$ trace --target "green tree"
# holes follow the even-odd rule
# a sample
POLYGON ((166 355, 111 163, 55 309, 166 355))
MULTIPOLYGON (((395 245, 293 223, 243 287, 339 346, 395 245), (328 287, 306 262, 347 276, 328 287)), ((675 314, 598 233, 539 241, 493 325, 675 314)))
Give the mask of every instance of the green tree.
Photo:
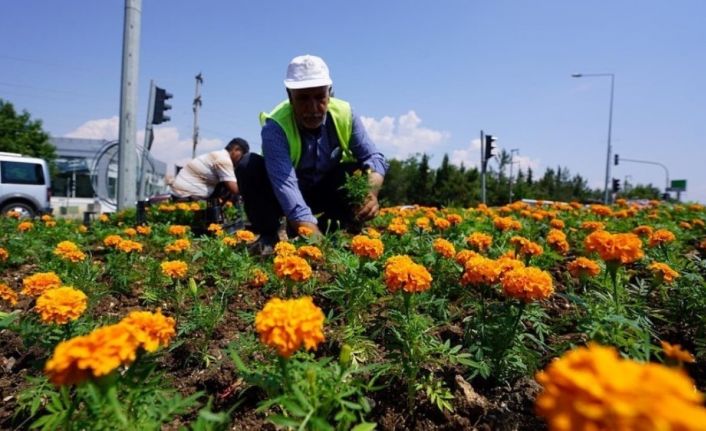
POLYGON ((24 111, 19 115, 15 110, 12 104, 0 98, 0 151, 5 152, 12 152, 45 159, 52 165, 56 157, 55 147, 50 143, 48 134, 44 132, 41 120, 32 120, 29 113, 24 111))

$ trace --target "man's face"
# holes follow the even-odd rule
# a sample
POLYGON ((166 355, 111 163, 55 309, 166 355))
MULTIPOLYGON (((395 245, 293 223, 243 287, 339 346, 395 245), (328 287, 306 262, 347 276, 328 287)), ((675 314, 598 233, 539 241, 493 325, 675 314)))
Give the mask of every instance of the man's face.
POLYGON ((236 146, 229 151, 229 154, 234 166, 237 166, 243 155, 242 149, 236 146))
POLYGON ((318 87, 294 90, 290 90, 289 97, 297 124, 301 127, 308 129, 316 129, 321 126, 325 118, 329 101, 329 86, 318 87))

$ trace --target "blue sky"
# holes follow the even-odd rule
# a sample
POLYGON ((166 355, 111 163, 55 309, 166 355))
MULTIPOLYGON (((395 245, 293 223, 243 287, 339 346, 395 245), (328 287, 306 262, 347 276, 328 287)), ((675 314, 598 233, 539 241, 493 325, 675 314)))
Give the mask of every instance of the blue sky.
MULTIPOLYGON (((270 109, 286 96, 282 82, 288 61, 294 56, 307 53, 322 56, 329 64, 337 97, 349 100, 386 156, 399 158, 426 151, 437 164, 446 152, 456 163, 478 164, 478 136, 481 129, 497 136, 500 147, 519 149, 520 163, 542 172, 548 167, 562 166, 589 179, 591 186, 602 187, 604 178, 610 83, 608 78, 570 78, 572 72, 616 74, 612 148, 623 157, 664 162, 672 179, 688 179, 686 199, 706 202, 705 138, 706 134, 706 2, 699 0, 500 1, 272 1, 264 2, 143 0, 139 92, 139 125, 144 124, 150 78, 174 94, 171 122, 158 126, 153 152, 168 163, 182 162, 191 155, 192 111, 196 73, 203 72, 200 152, 217 148, 236 135, 246 138, 256 150, 260 147, 258 112, 270 109)), ((44 128, 54 136, 117 137, 124 2, 119 0, 5 1, 0 19, 0 96, 44 122, 44 128)), ((655 166, 623 163, 612 170, 615 178, 664 187, 665 171, 655 166)))

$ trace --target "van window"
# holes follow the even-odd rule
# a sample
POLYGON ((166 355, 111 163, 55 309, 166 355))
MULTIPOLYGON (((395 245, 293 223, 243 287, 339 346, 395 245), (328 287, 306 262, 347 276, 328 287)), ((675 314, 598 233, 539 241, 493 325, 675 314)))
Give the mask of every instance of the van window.
POLYGON ((40 185, 46 184, 45 183, 43 168, 41 164, 7 161, 1 161, 0 166, 1 182, 5 184, 17 184, 40 185))

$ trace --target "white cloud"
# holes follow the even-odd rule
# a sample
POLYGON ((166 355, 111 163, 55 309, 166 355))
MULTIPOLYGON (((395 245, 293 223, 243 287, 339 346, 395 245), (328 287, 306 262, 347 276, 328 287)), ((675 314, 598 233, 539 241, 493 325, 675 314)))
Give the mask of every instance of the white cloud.
POLYGON ((76 138, 97 139, 102 139, 113 140, 118 139, 119 123, 118 115, 110 118, 91 120, 78 127, 77 129, 67 134, 66 137, 76 138))
POLYGON ((360 117, 369 135, 383 154, 390 158, 399 158, 403 159, 418 153, 433 154, 435 148, 439 147, 450 136, 449 132, 436 130, 420 126, 422 121, 415 111, 411 110, 397 118, 386 116, 378 120, 370 117, 360 117))
POLYGON ((466 148, 453 150, 450 157, 450 162, 455 165, 459 166, 462 164, 467 168, 476 167, 480 167, 480 139, 476 138, 471 141, 466 148))

